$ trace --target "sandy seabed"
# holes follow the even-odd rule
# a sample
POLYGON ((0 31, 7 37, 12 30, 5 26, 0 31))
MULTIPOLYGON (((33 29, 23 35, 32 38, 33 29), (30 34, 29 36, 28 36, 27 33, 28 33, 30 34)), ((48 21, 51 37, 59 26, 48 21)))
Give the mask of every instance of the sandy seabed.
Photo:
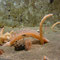
POLYGON ((14 47, 0 47, 0 49, 2 49, 6 52, 4 54, 0 55, 0 60, 43 60, 43 57, 46 56, 47 56, 49 60, 60 60, 60 32, 57 32, 49 31, 44 34, 44 35, 48 40, 49 38, 49 43, 42 45, 36 44, 32 45, 32 48, 28 51, 23 50, 21 51, 16 51, 15 52, 14 47))

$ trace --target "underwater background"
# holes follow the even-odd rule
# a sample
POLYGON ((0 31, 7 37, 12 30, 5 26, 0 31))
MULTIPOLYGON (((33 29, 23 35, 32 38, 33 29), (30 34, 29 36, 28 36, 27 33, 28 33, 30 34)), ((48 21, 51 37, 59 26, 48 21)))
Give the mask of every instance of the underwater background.
POLYGON ((49 18, 49 20, 48 20, 44 23, 48 25, 46 26, 49 26, 54 23, 58 21, 60 21, 60 1, 59 3, 60 0, 55 0, 51 3, 50 4, 50 0, 0 0, 0 27, 6 26, 11 27, 18 27, 29 26, 30 27, 39 26, 39 23, 43 17, 44 16, 47 14, 52 13, 54 14, 53 18, 49 18))

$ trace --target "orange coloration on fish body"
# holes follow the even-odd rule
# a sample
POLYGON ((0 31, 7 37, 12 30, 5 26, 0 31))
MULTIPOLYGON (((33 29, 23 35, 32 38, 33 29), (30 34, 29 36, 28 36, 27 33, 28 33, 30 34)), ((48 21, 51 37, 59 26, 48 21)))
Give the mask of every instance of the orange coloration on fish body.
MULTIPOLYGON (((52 16, 53 14, 49 14, 43 17, 43 19, 41 20, 41 22, 40 22, 40 29, 39 30, 40 30, 40 33, 37 32, 37 31, 34 30, 24 30, 24 31, 21 31, 12 38, 11 40, 13 39, 5 44, 4 44, 4 46, 7 46, 7 45, 12 46, 14 44, 15 41, 23 39, 24 37, 27 37, 28 38, 28 37, 33 37, 37 39, 40 40, 40 43, 43 45, 45 43, 49 42, 48 39, 47 39, 43 36, 42 27, 45 20, 47 19, 48 17, 52 16)), ((30 48, 30 45, 31 45, 31 41, 26 40, 25 44, 27 44, 25 45, 27 50, 30 48), (27 46, 27 45, 29 45, 27 46), (28 47, 29 46, 29 48, 28 47)))

